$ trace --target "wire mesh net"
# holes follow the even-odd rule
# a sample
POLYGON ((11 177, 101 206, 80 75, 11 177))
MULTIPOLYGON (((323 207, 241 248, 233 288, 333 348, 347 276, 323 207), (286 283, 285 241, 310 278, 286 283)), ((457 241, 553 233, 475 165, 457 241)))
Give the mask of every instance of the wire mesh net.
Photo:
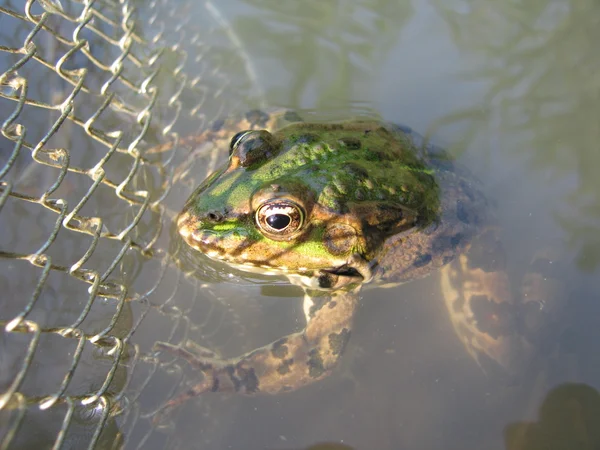
MULTIPOLYGON (((202 17, 191 17, 185 2, 118 0, 32 0, 2 2, 0 9, 0 269, 0 448, 176 448, 176 437, 151 425, 155 413, 186 377, 178 361, 160 362, 151 351, 156 340, 175 342, 209 336, 219 325, 218 315, 227 313, 227 306, 196 301, 205 293, 205 285, 186 277, 169 258, 168 244, 172 214, 165 205, 178 190, 186 190, 182 168, 189 163, 189 148, 179 136, 201 131, 209 121, 205 111, 218 116, 236 107, 235 96, 226 97, 225 92, 247 91, 247 81, 224 77, 230 65, 243 66, 209 2, 202 17)), ((211 155, 196 154, 193 161, 206 171, 211 155)))

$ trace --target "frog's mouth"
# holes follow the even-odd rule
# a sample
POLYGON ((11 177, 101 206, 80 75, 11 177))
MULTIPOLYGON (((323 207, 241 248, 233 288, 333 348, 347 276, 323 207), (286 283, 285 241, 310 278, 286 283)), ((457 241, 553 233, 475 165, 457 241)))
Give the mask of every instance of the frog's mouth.
POLYGON ((178 218, 177 225, 179 233, 187 245, 213 260, 223 262, 236 269, 251 272, 256 272, 274 274, 285 274, 290 271, 270 264, 266 261, 254 260, 249 249, 251 242, 243 229, 222 229, 217 230, 202 228, 200 223, 189 214, 184 212, 178 218))
POLYGON ((200 228, 197 222, 189 218, 187 214, 182 214, 178 220, 178 230, 180 235, 187 245, 212 259, 232 263, 237 259, 232 256, 234 252, 238 252, 243 248, 245 239, 238 233, 234 248, 227 248, 222 242, 231 242, 233 239, 233 232, 223 231, 215 231, 200 228))
MULTIPOLYGON (((210 230, 196 229, 191 231, 186 228, 180 228, 180 234, 188 245, 214 261, 223 262, 232 268, 245 272, 271 276, 283 276, 288 278, 292 283, 305 288, 321 290, 334 290, 371 281, 373 277, 370 265, 362 260, 355 268, 353 259, 338 267, 319 268, 297 267, 291 268, 270 264, 266 261, 247 260, 242 249, 234 252, 221 246, 224 237, 222 233, 216 233, 210 230)), ((243 247, 243 244, 237 246, 243 247)))

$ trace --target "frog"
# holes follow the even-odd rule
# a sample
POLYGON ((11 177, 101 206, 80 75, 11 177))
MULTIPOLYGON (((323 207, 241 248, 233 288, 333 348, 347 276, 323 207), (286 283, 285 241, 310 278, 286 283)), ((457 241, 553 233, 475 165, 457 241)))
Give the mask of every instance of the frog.
MULTIPOLYGON (((202 135, 193 137, 194 146, 207 141, 229 155, 225 163, 195 188, 176 219, 176 228, 187 247, 238 270, 283 278, 303 289, 304 328, 238 357, 222 358, 218 353, 196 344, 187 347, 160 342, 154 348, 178 355, 202 373, 202 380, 166 404, 166 410, 204 393, 275 394, 294 391, 328 377, 337 366, 351 337, 352 325, 364 287, 393 287, 437 272, 444 302, 456 334, 469 354, 484 369, 509 373, 528 359, 534 345, 533 333, 540 328, 543 301, 532 287, 521 300, 515 297, 506 269, 506 259, 493 208, 483 192, 482 183, 442 148, 430 143, 409 127, 369 117, 335 121, 305 121, 297 112, 286 110, 270 112, 254 110, 241 117, 215 121, 202 135)), ((535 271, 526 286, 534 286, 544 276, 535 271)), ((542 257, 537 266, 547 261, 542 257)))

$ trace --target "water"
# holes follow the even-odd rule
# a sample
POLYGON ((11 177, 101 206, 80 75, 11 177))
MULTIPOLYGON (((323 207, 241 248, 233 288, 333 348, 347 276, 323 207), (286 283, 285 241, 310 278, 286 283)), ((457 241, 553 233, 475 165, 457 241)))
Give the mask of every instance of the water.
MULTIPOLYGON (((528 2, 526 6, 487 1, 474 2, 366 0, 355 2, 306 0, 298 2, 228 0, 217 4, 193 3, 189 14, 214 23, 219 19, 229 25, 228 50, 238 55, 237 64, 218 66, 226 79, 207 71, 197 75, 219 95, 203 104, 202 111, 209 119, 221 115, 221 104, 235 104, 237 110, 273 106, 312 111, 334 118, 350 114, 379 114, 387 120, 406 124, 444 145, 483 181, 486 194, 495 204, 510 275, 518 281, 536 252, 549 247, 558 252, 556 275, 568 293, 540 306, 556 315, 559 324, 535 363, 516 381, 499 380, 476 365, 457 338, 443 304, 437 275, 392 289, 364 290, 351 339, 339 367, 329 378, 287 395, 249 397, 209 394, 183 404, 172 416, 173 428, 156 430, 146 415, 172 392, 181 393, 198 375, 181 363, 183 376, 173 367, 157 367, 148 355, 155 340, 180 340, 185 332, 229 356, 242 353, 303 327, 300 291, 279 281, 261 285, 220 268, 208 270, 208 280, 197 293, 182 273, 195 271, 191 263, 166 276, 148 298, 126 303, 112 334, 123 337, 135 329, 131 342, 141 347, 122 357, 131 379, 121 369, 111 387, 117 393, 124 385, 133 401, 132 414, 108 423, 126 434, 130 448, 189 448, 298 449, 325 442, 347 445, 356 449, 535 449, 551 442, 559 448, 572 448, 574 442, 587 442, 592 449, 600 442, 589 426, 598 420, 600 376, 598 354, 600 227, 599 125, 597 33, 600 9, 590 0, 528 2)), ((22 391, 44 396, 43 379, 54 393, 71 363, 76 340, 69 340, 69 348, 54 334, 43 343, 51 369, 38 354, 22 391)), ((87 297, 83 289, 49 279, 44 305, 29 317, 50 328, 76 319, 87 297)), ((88 395, 102 384, 114 358, 87 344, 75 395, 88 395)), ((22 252, 35 252, 54 225, 55 216, 39 214, 2 241, 29 245, 22 252)), ((146 293, 161 273, 158 263, 127 254, 120 279, 133 279, 138 293, 146 293)), ((90 242, 80 242, 61 231, 54 258, 67 267, 83 254, 90 242)), ((103 329, 113 319, 115 301, 96 302, 84 329, 91 335, 103 329)), ((28 299, 36 278, 30 263, 6 264, 2 282, 23 278, 28 299)), ((175 185, 165 204, 177 212, 193 186, 175 185)), ((6 348, 19 348, 9 365, 17 367, 26 347, 25 334, 6 337, 6 348)), ((122 247, 104 245, 103 272, 122 247)), ((2 318, 16 316, 24 303, 5 303, 2 318)), ((56 424, 44 442, 53 442, 65 411, 51 421, 56 424)), ((73 152, 85 168, 93 152, 73 152)), ((98 203, 114 204, 112 189, 98 203)), ((84 411, 79 427, 91 435, 84 411)), ((51 422, 39 411, 32 422, 51 422)), ((33 122, 30 133, 48 129, 33 122)), ((3 383, 10 383, 11 374, 2 373, 3 383)), ((144 217, 150 230, 153 218, 144 217)), ((76 191, 71 205, 82 196, 76 191)), ((174 244, 163 239, 164 248, 174 244)))
MULTIPOLYGON (((338 370, 328 379, 288 395, 228 398, 234 418, 220 423, 226 430, 219 448, 305 448, 318 442, 341 442, 356 448, 500 449, 532 448, 550 438, 556 426, 572 439, 596 439, 569 421, 584 424, 598 407, 599 368, 596 356, 598 337, 593 328, 599 315, 597 286, 600 243, 595 231, 600 223, 600 182, 594 172, 599 162, 598 59, 592 45, 600 10, 591 1, 565 3, 539 2, 516 6, 489 1, 476 3, 364 1, 349 7, 348 3, 307 1, 295 4, 265 1, 218 4, 222 12, 238 35, 264 93, 264 104, 327 111, 373 109, 389 120, 404 123, 444 144, 483 180, 487 194, 495 202, 511 275, 523 274, 535 252, 548 246, 559 250, 561 268, 558 275, 569 291, 556 308, 561 327, 552 338, 555 345, 542 352, 538 366, 514 383, 501 382, 484 373, 469 356, 456 337, 442 303, 438 279, 434 276, 391 290, 369 290, 364 295, 348 349, 338 370), (566 404, 578 404, 578 420, 560 414, 566 404), (539 429, 525 433, 527 421, 538 423, 539 429), (537 410, 545 399, 545 413, 540 417, 537 410), (589 388, 564 383, 588 383, 589 388), (559 385, 559 394, 547 395, 559 385)), ((277 336, 284 316, 294 328, 293 314, 299 312, 299 299, 286 308, 263 296, 263 344, 277 336)), ((178 423, 185 439, 198 437, 198 418, 193 416, 194 406, 188 404, 178 423)))

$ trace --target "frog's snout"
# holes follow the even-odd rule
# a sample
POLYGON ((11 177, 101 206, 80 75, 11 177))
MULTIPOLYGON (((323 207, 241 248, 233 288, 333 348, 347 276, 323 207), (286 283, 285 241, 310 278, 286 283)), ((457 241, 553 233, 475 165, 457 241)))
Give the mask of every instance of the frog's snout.
POLYGON ((181 230, 181 228, 186 226, 189 222, 189 213, 185 211, 179 214, 176 221, 177 223, 177 229, 181 230))
POLYGON ((225 221, 225 215, 223 211, 215 210, 211 210, 204 213, 198 214, 193 214, 188 211, 185 211, 180 214, 177 220, 177 225, 178 229, 191 228, 195 228, 219 224, 225 221))

